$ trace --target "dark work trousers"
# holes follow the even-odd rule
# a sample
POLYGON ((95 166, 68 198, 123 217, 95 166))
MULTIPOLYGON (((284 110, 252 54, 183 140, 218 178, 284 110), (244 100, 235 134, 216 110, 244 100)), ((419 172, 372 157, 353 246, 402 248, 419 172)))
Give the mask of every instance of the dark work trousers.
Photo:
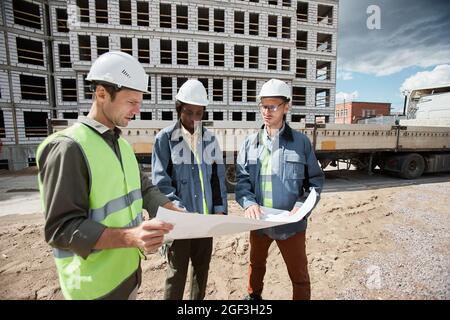
POLYGON ((168 263, 165 285, 164 299, 169 300, 182 300, 189 266, 189 260, 192 264, 190 275, 190 281, 191 285, 190 292, 190 300, 200 300, 204 299, 208 276, 209 266, 212 252, 213 238, 200 238, 194 239, 174 240, 171 246, 167 248, 166 255, 168 263))
MULTIPOLYGON (((310 281, 308 271, 308 265, 306 253, 305 236, 305 232, 301 232, 292 236, 285 240, 275 240, 285 262, 293 287, 293 300, 309 300, 311 291, 310 286, 310 281)), ((250 231, 250 259, 249 272, 248 293, 251 294, 261 295, 263 290, 263 282, 266 269, 266 264, 269 248, 271 244, 274 240, 263 234, 259 234, 255 231, 250 231)))

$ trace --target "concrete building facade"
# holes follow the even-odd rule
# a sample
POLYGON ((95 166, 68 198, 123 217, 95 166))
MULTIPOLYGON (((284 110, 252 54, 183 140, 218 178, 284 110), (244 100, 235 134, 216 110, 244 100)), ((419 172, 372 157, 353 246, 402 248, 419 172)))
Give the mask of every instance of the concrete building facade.
POLYGON ((3 167, 17 170, 34 162, 36 145, 47 135, 47 118, 74 118, 87 112, 92 102, 89 86, 85 79, 91 65, 99 55, 110 50, 122 50, 137 57, 150 75, 148 87, 151 93, 145 95, 140 115, 135 118, 147 120, 175 120, 175 96, 179 87, 189 78, 198 78, 207 88, 210 102, 205 119, 222 121, 260 121, 260 116, 255 97, 264 82, 271 78, 280 78, 293 87, 293 105, 287 120, 294 122, 334 122, 338 9, 338 0, 304 1, 278 0, 236 0, 148 1, 126 0, 71 0, 67 1, 39 0, 7 0, 1 2, 0 39, 0 135, 2 146, 0 157, 3 167))

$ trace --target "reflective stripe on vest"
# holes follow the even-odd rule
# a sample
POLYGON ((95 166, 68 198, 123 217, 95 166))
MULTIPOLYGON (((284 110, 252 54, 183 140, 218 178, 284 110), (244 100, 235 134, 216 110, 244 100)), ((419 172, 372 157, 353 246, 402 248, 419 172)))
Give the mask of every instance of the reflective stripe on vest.
MULTIPOLYGON (((90 175, 89 212, 89 219, 113 228, 138 226, 142 221, 142 200, 139 167, 132 148, 122 137, 118 139, 122 165, 112 149, 99 134, 84 124, 78 123, 45 139, 38 149, 36 158, 39 158, 43 148, 55 138, 63 136, 74 140, 79 146, 83 153, 90 175)), ((54 249, 54 255, 62 291, 66 299, 95 299, 104 296, 112 291, 138 269, 140 258, 140 251, 136 248, 117 248, 119 249, 95 250, 85 259, 84 259, 70 251, 54 249)), ((42 195, 43 187, 40 180, 39 185, 42 195)))
POLYGON ((103 207, 89 210, 89 219, 99 222, 103 221, 108 215, 123 209, 131 205, 134 201, 142 198, 140 189, 136 189, 127 194, 112 200, 105 204, 103 207))
MULTIPOLYGON (((55 258, 65 258, 74 256, 75 254, 71 251, 54 248, 53 249, 53 254, 55 258)), ((128 224, 122 227, 125 227, 123 228, 130 227, 134 227, 139 226, 142 222, 143 221, 142 214, 139 214, 135 219, 128 224)), ((94 249, 91 254, 94 254, 101 251, 103 250, 94 249)))
POLYGON ((185 141, 189 148, 193 154, 197 163, 198 170, 199 174, 200 181, 202 193, 202 200, 203 214, 209 214, 209 211, 206 199, 205 188, 204 189, 203 173, 201 167, 201 163, 199 158, 197 152, 193 150, 191 146, 188 142, 189 141, 185 141))
POLYGON ((199 159, 197 153, 193 152, 197 161, 199 174, 200 181, 202 192, 202 200, 203 210, 203 214, 209 214, 208 206, 207 205, 205 191, 203 177, 203 173, 201 169, 201 164, 199 159))
POLYGON ((268 207, 273 207, 272 192, 272 155, 266 147, 264 147, 261 166, 261 184, 263 195, 263 206, 268 207))

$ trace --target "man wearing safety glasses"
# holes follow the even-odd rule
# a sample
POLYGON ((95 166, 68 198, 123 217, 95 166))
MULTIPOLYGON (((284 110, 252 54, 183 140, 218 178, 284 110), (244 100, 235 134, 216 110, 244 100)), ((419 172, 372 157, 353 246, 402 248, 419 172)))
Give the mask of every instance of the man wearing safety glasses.
MULTIPOLYGON (((260 110, 264 123, 259 132, 246 137, 238 155, 237 170, 236 200, 244 209, 246 218, 258 219, 262 213, 262 206, 290 211, 294 213, 307 197, 311 188, 315 188, 317 193, 321 192, 325 176, 319 166, 310 142, 308 138, 300 132, 292 130, 286 122, 286 116, 288 112, 291 98, 291 90, 285 82, 275 79, 271 79, 263 85, 258 97, 260 110)), ((262 300, 263 283, 266 267, 266 262, 270 245, 275 240, 286 264, 293 287, 293 299, 310 299, 310 283, 307 265, 307 260, 305 242, 305 236, 308 214, 304 219, 298 222, 259 230, 250 232, 250 258, 248 288, 248 294, 245 299, 252 300, 262 300)))

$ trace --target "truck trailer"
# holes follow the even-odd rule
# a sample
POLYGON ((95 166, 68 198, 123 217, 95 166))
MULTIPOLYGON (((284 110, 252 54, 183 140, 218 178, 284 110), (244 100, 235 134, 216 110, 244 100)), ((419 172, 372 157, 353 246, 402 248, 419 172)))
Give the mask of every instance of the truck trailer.
MULTIPOLYGON (((289 123, 292 128, 301 132, 309 138, 322 168, 344 162, 348 168, 353 167, 359 170, 364 170, 371 175, 376 167, 383 172, 393 173, 404 179, 416 179, 424 173, 436 173, 450 171, 450 85, 441 87, 413 90, 408 97, 408 119, 392 125, 366 124, 325 124, 289 123)), ((203 121, 203 125, 215 133, 221 148, 226 169, 227 186, 230 191, 234 189, 235 181, 235 164, 238 151, 246 136, 259 130, 260 126, 254 122, 241 122, 237 123, 230 121, 203 121)), ((150 164, 155 137, 160 130, 172 124, 173 121, 135 120, 130 122, 129 126, 123 129, 123 137, 131 144, 138 159, 143 165, 150 164)), ((54 132, 64 129, 76 120, 52 119, 49 123, 49 131, 54 132)))

